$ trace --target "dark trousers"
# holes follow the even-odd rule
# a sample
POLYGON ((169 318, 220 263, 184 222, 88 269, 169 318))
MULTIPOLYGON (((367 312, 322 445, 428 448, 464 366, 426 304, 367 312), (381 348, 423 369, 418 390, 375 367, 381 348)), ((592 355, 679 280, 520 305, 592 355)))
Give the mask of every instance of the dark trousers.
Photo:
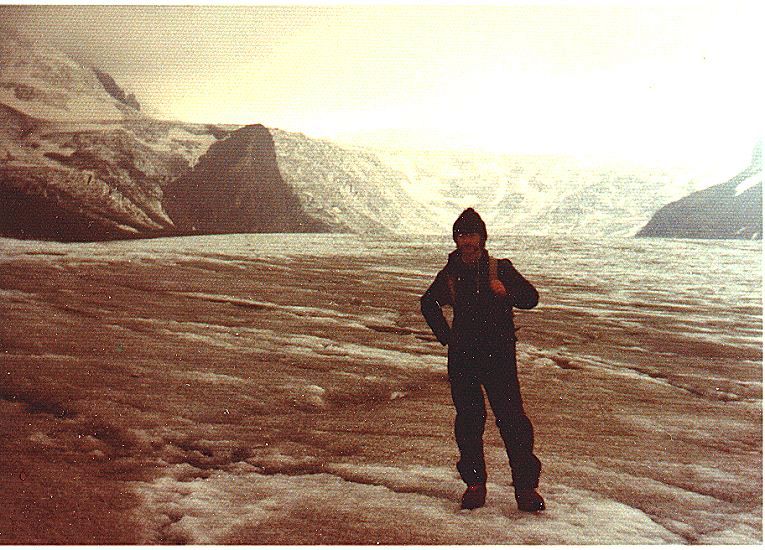
POLYGON ((469 485, 486 482, 487 476, 484 455, 483 436, 486 419, 486 410, 483 390, 485 390, 508 455, 515 489, 537 488, 541 467, 540 461, 533 453, 534 436, 532 424, 524 412, 517 372, 515 353, 515 343, 511 342, 500 352, 450 351, 448 365, 452 397, 456 411, 455 435, 460 454, 457 468, 464 482, 469 485))

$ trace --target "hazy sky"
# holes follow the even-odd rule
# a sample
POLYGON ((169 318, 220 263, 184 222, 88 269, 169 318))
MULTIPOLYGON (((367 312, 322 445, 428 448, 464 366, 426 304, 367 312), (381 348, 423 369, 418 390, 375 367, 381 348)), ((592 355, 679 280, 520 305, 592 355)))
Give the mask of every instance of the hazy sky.
POLYGON ((428 147, 461 146, 511 152, 613 153, 622 156, 671 159, 748 154, 764 127, 760 0, 634 3, 618 2, 549 2, 505 7, 407 6, 139 6, 48 6, 0 8, 0 16, 28 33, 42 33, 56 44, 110 72, 122 87, 135 93, 147 112, 172 119, 222 123, 260 123, 313 135, 428 147))

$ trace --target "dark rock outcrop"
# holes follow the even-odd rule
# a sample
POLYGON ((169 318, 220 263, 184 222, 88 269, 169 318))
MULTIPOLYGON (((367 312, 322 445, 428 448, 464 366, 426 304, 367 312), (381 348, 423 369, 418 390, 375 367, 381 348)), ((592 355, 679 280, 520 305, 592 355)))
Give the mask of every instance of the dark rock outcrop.
POLYGON ((728 181, 693 193, 682 199, 667 205, 657 212, 645 227, 638 232, 637 237, 654 237, 708 239, 762 239, 763 216, 762 203, 762 162, 760 145, 755 151, 750 167, 728 181))
POLYGON ((261 125, 250 125, 235 131, 227 138, 212 145, 193 170, 174 181, 166 188, 163 206, 175 225, 176 231, 181 234, 301 232, 318 232, 330 230, 327 226, 306 214, 297 196, 283 180, 277 163, 273 139, 268 129, 261 125))
POLYGON ((141 108, 139 103, 136 99, 134 93, 127 94, 122 88, 118 86, 115 80, 107 73, 94 68, 94 72, 106 91, 113 97, 122 103, 131 107, 137 111, 141 108))
POLYGON ((0 235, 23 239, 52 240, 67 242, 72 241, 88 241, 111 240, 138 236, 136 232, 86 208, 78 208, 76 200, 61 193, 54 193, 50 195, 41 195, 29 194, 5 185, 0 185, 0 235))

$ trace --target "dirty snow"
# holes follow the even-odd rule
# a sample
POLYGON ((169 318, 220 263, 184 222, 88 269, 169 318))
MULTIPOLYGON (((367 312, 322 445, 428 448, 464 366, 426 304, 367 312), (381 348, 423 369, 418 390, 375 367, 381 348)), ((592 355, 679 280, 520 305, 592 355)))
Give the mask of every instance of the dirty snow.
POLYGON ((489 498, 484 509, 468 512, 457 509, 463 487, 457 475, 445 354, 420 317, 418 297, 444 262, 451 245, 447 239, 417 242, 345 235, 238 235, 92 244, 0 240, 0 293, 2 297, 0 411, 4 418, 0 447, 1 495, 7 511, 0 523, 0 542, 35 544, 131 543, 254 544, 754 544, 762 542, 762 312, 759 244, 639 240, 584 241, 534 238, 491 239, 492 253, 507 257, 541 289, 540 307, 518 314, 520 375, 543 466, 541 485, 549 510, 533 516, 516 511, 506 455, 491 419, 486 426, 489 498))

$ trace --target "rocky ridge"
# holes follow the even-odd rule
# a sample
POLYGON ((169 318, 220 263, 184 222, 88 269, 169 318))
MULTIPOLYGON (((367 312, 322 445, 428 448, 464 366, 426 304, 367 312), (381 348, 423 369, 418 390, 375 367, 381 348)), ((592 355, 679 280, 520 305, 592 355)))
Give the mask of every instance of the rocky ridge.
POLYGON ((762 212, 762 143, 755 148, 750 166, 730 180, 696 192, 663 207, 652 218, 638 233, 637 237, 659 237, 709 239, 762 239, 763 216, 762 212))
POLYGON ((332 227, 306 215, 297 196, 281 177, 272 137, 268 129, 259 124, 237 129, 226 139, 213 143, 194 168, 173 181, 166 189, 163 204, 174 223, 176 232, 184 234, 246 233, 269 232, 311 232, 330 231, 332 227))
POLYGON ((94 72, 106 91, 113 97, 122 103, 133 108, 137 111, 140 111, 140 106, 133 93, 126 93, 116 82, 110 74, 93 67, 94 72))
POLYGON ((144 118, 97 123, 72 123, 41 120, 0 104, 0 232, 6 236, 61 240, 97 240, 166 234, 173 231, 173 223, 162 207, 163 187, 189 169, 200 155, 216 140, 214 134, 220 131, 203 125, 185 125, 159 122, 144 118))

